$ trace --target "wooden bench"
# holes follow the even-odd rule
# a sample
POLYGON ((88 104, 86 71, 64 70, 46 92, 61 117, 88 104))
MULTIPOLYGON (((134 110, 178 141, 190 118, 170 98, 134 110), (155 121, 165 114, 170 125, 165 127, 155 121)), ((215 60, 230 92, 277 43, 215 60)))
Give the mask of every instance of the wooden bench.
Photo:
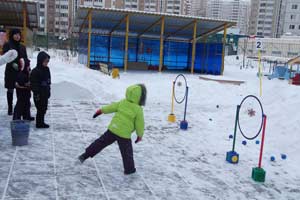
POLYGON ((223 84, 227 84, 240 85, 244 83, 245 83, 245 81, 241 81, 229 80, 216 79, 200 76, 198 77, 201 79, 207 81, 213 81, 223 84))
POLYGON ((109 67, 107 63, 99 63, 100 71, 105 74, 110 75, 110 72, 109 67))

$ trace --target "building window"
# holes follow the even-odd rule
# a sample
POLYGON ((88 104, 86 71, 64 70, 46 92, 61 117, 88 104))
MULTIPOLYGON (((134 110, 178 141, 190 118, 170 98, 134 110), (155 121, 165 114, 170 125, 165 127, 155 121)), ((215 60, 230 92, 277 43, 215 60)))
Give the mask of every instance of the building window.
POLYGON ((40 4, 40 8, 45 8, 45 5, 44 4, 40 4))
POLYGON ((293 29, 291 30, 295 29, 295 25, 291 25, 290 24, 289 29, 293 29))
POLYGON ((68 17, 68 14, 66 13, 60 13, 60 17, 68 17))
POLYGON ((288 52, 288 56, 298 56, 298 53, 294 52, 288 52))
POLYGON ((292 19, 296 19, 296 15, 291 15, 291 19, 294 20, 292 19))
POLYGON ((292 9, 297 9, 298 7, 298 5, 297 4, 293 4, 292 7, 292 9))
POLYGON ((281 51, 272 51, 272 54, 275 55, 281 55, 281 51))

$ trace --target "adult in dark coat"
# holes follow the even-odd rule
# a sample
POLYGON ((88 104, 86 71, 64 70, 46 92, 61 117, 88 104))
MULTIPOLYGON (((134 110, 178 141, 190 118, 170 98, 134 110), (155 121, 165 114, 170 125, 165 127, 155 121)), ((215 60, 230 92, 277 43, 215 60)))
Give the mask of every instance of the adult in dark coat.
POLYGON ((5 53, 12 49, 16 50, 18 53, 18 55, 16 59, 6 65, 5 74, 5 88, 7 88, 7 97, 8 111, 8 115, 12 115, 13 103, 13 95, 15 86, 15 82, 17 77, 20 66, 20 59, 23 58, 25 62, 25 65, 28 66, 30 62, 27 56, 26 47, 21 44, 21 31, 18 29, 12 29, 10 32, 9 37, 9 41, 3 45, 3 53, 5 53))
POLYGON ((38 54, 37 61, 37 66, 31 71, 30 78, 31 89, 33 92, 33 96, 35 105, 37 109, 36 122, 36 127, 39 128, 49 128, 49 125, 44 122, 44 118, 47 110, 48 104, 48 100, 50 97, 50 92, 51 78, 50 71, 48 65, 50 58, 48 54, 43 51, 38 54))

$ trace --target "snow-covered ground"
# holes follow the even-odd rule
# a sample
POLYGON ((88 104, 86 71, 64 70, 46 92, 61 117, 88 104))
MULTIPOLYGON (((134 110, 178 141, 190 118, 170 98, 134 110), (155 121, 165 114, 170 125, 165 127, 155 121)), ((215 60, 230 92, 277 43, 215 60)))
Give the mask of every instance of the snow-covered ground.
MULTIPOLYGON (((231 57, 227 57, 224 76, 214 78, 247 81, 240 86, 200 80, 198 74, 185 74, 190 88, 187 116, 190 128, 186 131, 179 130, 179 123, 183 116, 183 105, 175 105, 176 123, 169 123, 167 119, 171 108, 171 85, 177 73, 137 72, 120 73, 120 79, 113 79, 97 71, 87 69, 73 60, 67 61, 56 53, 49 63, 52 74, 52 94, 46 120, 52 127, 48 130, 38 130, 32 125, 28 146, 14 148, 11 144, 9 121, 11 120, 6 114, 6 93, 3 87, 4 66, 0 66, 0 129, 0 196, 2 200, 33 199, 37 200, 52 199, 88 200, 97 199, 149 199, 192 200, 211 199, 283 199, 300 200, 300 144, 300 111, 300 87, 289 85, 287 81, 263 78, 263 94, 261 98, 265 113, 268 117, 264 153, 262 166, 267 171, 265 184, 254 182, 251 178, 252 167, 257 167, 260 146, 249 140, 247 145, 242 145, 242 136, 238 131, 236 150, 240 155, 240 162, 234 166, 225 161, 226 152, 232 149, 232 141, 228 136, 233 133, 236 107, 247 94, 259 95, 259 80, 256 75, 258 69, 252 68, 240 70, 240 62, 231 57), (127 87, 136 83, 145 83, 148 90, 147 104, 144 109, 145 117, 145 135, 141 143, 133 145, 137 174, 124 177, 121 156, 116 144, 109 147, 92 159, 81 165, 76 164, 76 157, 94 140, 106 130, 112 115, 104 115, 92 120, 93 113, 100 106, 123 98, 127 87), (279 158, 282 153, 287 155, 286 161, 279 158), (270 161, 270 156, 276 156, 275 162, 270 161)), ((33 57, 32 67, 37 61, 33 57)), ((35 113, 33 105, 31 113, 35 113)))

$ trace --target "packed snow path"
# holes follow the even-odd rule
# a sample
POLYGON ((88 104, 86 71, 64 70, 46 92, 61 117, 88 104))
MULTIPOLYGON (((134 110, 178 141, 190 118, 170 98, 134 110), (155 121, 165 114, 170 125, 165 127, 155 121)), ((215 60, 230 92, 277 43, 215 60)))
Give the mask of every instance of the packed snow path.
MULTIPOLYGON (((11 117, 7 117, 6 98, 3 82, 4 66, 0 70, 0 200, 98 200, 102 199, 106 200, 171 200, 256 199, 260 200, 273 199, 296 200, 300 199, 300 153, 300 116, 299 111, 300 87, 288 85, 286 81, 263 79, 263 94, 262 101, 265 112, 268 116, 265 147, 262 166, 267 171, 265 183, 256 183, 251 178, 251 168, 257 166, 260 146, 251 141, 245 146, 241 144, 243 138, 238 134, 236 150, 240 155, 240 162, 236 166, 226 163, 225 158, 226 152, 232 149, 232 141, 227 137, 233 133, 236 105, 248 94, 258 94, 258 81, 255 69, 240 70, 239 67, 227 61, 227 65, 224 78, 247 81, 241 86, 226 85, 200 80, 197 75, 187 75, 190 91, 187 118, 189 125, 188 131, 179 131, 179 122, 183 117, 183 107, 176 105, 175 110, 178 123, 171 124, 167 122, 167 117, 170 112, 171 83, 177 74, 135 72, 121 73, 121 79, 115 80, 96 71, 90 70, 80 65, 65 63, 54 57, 50 62, 53 82, 52 93, 46 120, 52 128, 45 130, 37 130, 32 123, 28 147, 15 147, 11 146, 10 123, 11 117), (76 163, 78 157, 90 143, 99 137, 106 129, 113 115, 102 115, 95 119, 91 119, 94 111, 102 105, 123 98, 127 85, 145 82, 148 89, 148 100, 145 109, 145 135, 141 143, 133 145, 137 173, 129 176, 124 176, 121 157, 117 144, 113 144, 105 149, 93 159, 88 160, 82 165, 76 163), (280 160, 280 153, 288 154, 286 160, 280 160), (271 154, 277 157, 275 162, 270 161, 271 154)), ((36 113, 32 104, 32 115, 36 113)))
MULTIPOLYGON (((285 199, 296 199, 300 198, 299 177, 291 180, 282 178, 275 178, 282 173, 287 174, 292 172, 280 171, 273 173, 269 169, 266 183, 260 184, 253 182, 250 177, 251 167, 243 159, 238 166, 228 165, 224 160, 225 153, 202 148, 208 141, 205 137, 193 139, 199 141, 198 145, 184 138, 188 137, 187 132, 178 131, 177 124, 170 124, 164 127, 156 126, 160 121, 158 116, 150 120, 146 127, 147 139, 138 145, 134 145, 135 159, 138 173, 128 176, 123 175, 122 163, 117 144, 115 144, 107 148, 93 159, 88 160, 82 165, 76 163, 76 158, 90 142, 97 138, 99 134, 105 131, 105 126, 111 118, 104 116, 97 120, 92 120, 91 115, 97 107, 95 102, 89 101, 74 101, 66 103, 53 100, 46 119, 52 127, 48 130, 38 130, 32 125, 30 136, 29 145, 24 147, 12 147, 9 126, 9 119, 6 115, 2 105, 1 114, 1 139, 0 189, 2 196, 2 200, 15 199, 32 199, 36 200, 51 199, 148 199, 203 199, 227 199, 231 197, 235 199, 277 199, 281 197, 285 199)), ((160 113, 159 108, 151 108, 152 112, 156 110, 160 113)), ((151 112, 146 107, 145 112, 151 112)), ((252 160, 253 165, 257 164, 252 160)))

